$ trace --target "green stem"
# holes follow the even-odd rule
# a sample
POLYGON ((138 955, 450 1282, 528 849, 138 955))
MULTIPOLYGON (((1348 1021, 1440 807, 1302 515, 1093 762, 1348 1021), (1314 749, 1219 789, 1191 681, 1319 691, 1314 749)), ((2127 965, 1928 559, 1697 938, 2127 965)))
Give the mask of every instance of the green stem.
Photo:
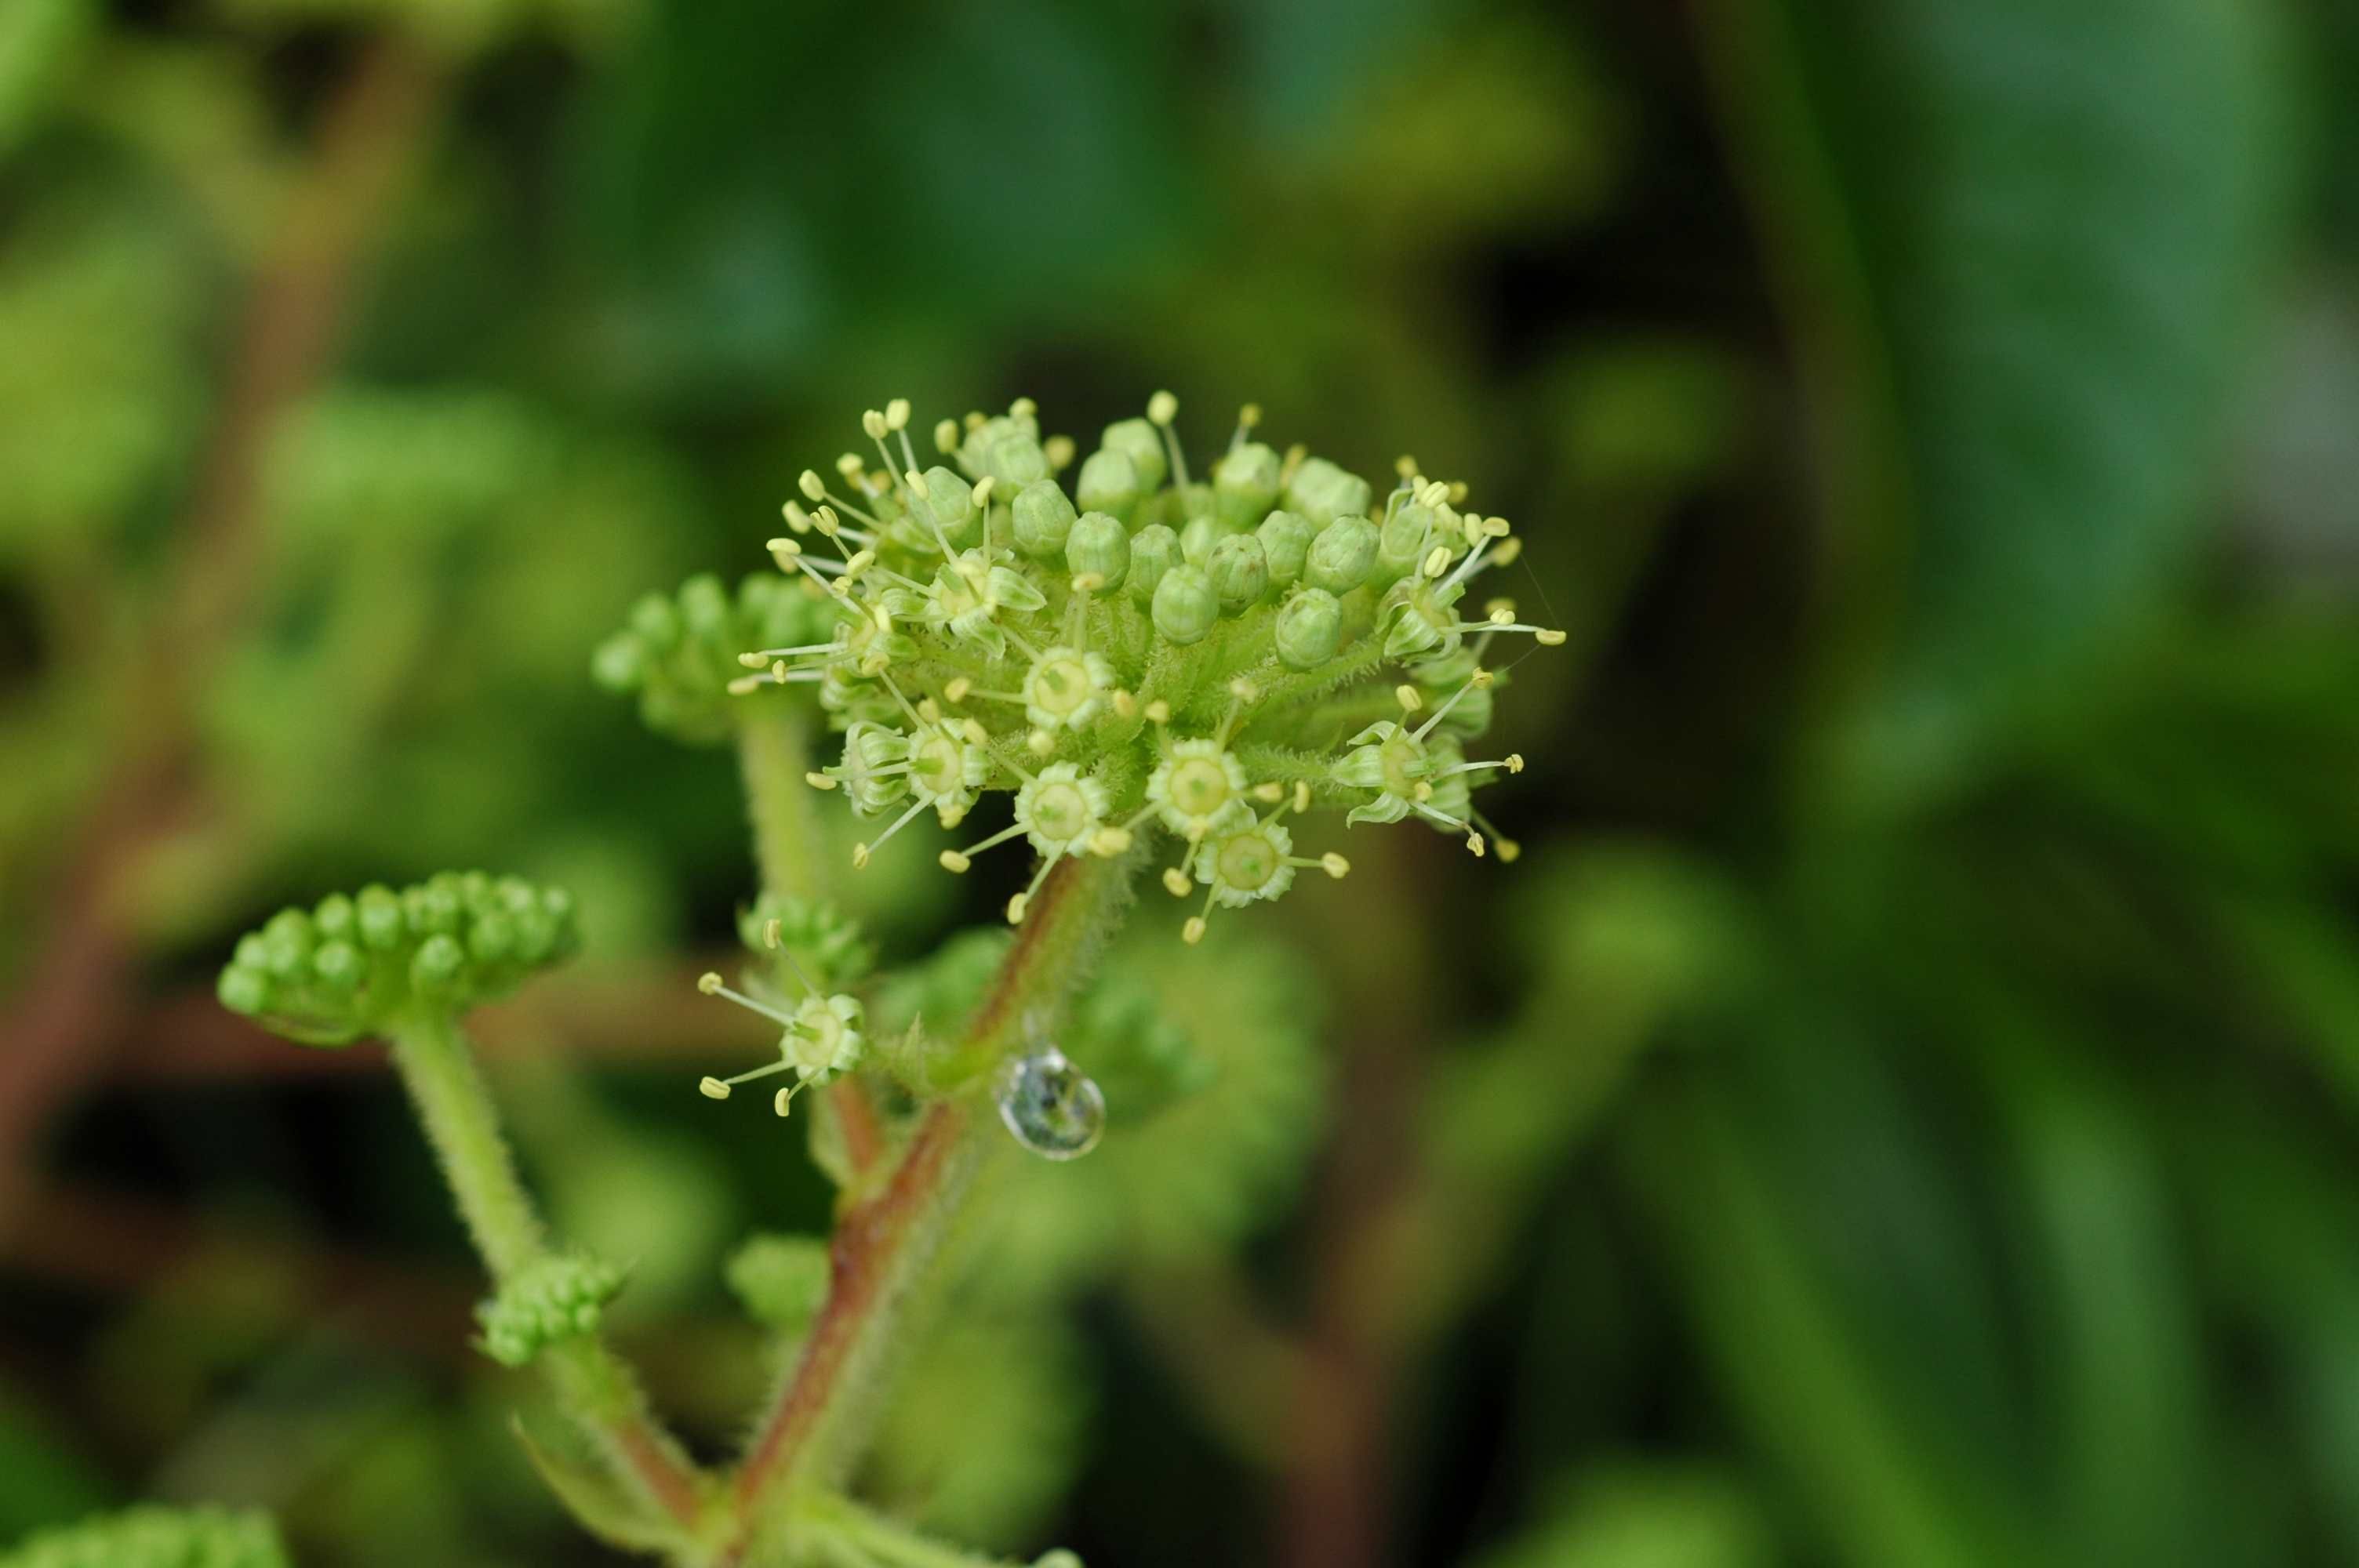
MULTIPOLYGON (((497 1286, 549 1255, 547 1233, 499 1129, 497 1114, 461 1031, 451 1020, 437 1017, 411 1022, 393 1033, 391 1054, 444 1173, 470 1236, 497 1286)), ((694 1526, 703 1510, 701 1480, 675 1439, 654 1420, 643 1391, 627 1366, 594 1336, 582 1336, 555 1344, 543 1352, 542 1362, 565 1410, 603 1449, 611 1465, 651 1505, 686 1526, 694 1526)))
MULTIPOLYGON (((738 1562, 799 1481, 808 1477, 822 1455, 838 1471, 854 1461, 865 1396, 883 1383, 903 1304, 960 1208, 988 1136, 988 1116, 971 1093, 935 1100, 924 1112, 897 1166, 874 1196, 845 1213, 832 1241, 832 1290, 804 1344, 799 1361, 760 1421, 738 1474, 735 1497, 740 1535, 728 1562, 738 1562)), ((1121 917, 1136 858, 1135 853, 1116 860, 1068 859, 1048 878, 962 1036, 956 1056, 966 1065, 995 1063, 1022 1042, 1027 1018, 1060 1011, 1121 917)), ((957 1076, 970 1087, 988 1074, 970 1069, 957 1076)))
POLYGON ((816 860, 822 841, 805 776, 810 768, 810 717, 799 705, 784 701, 755 702, 739 729, 740 758, 762 886, 775 895, 816 897, 825 884, 816 860))

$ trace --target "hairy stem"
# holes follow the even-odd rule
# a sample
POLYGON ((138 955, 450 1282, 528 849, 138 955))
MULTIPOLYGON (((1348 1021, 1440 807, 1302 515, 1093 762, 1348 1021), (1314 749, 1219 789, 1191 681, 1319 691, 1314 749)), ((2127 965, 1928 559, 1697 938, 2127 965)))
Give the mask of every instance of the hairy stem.
MULTIPOLYGON (((426 1130, 471 1237, 497 1285, 549 1255, 547 1233, 499 1129, 497 1114, 457 1024, 436 1017, 412 1023, 396 1033, 391 1055, 426 1130)), ((545 1351, 542 1362, 565 1410, 603 1448, 611 1465, 652 1505, 685 1525, 693 1525, 702 1508, 699 1476, 676 1441, 654 1421, 637 1380, 624 1363, 595 1336, 560 1341, 545 1351)))
POLYGON ((777 895, 809 898, 821 895, 825 883, 818 860, 821 840, 805 774, 810 769, 810 716, 789 703, 756 701, 739 729, 739 751, 762 887, 777 895))
MULTIPOLYGON (((864 1396, 882 1382, 909 1287, 935 1251, 968 1190, 982 1152, 985 1111, 970 1092, 938 1099, 923 1113, 897 1168, 875 1195, 844 1215, 832 1242, 831 1290, 792 1372, 761 1419, 738 1474, 735 1499, 741 1532, 729 1563, 739 1562, 784 1497, 822 1461, 839 1471, 854 1461, 864 1396)), ((969 1066, 1000 1060, 1020 1043, 1027 1018, 1060 1010, 1122 915, 1136 855, 1113 860, 1068 859, 1048 878, 962 1037, 956 1055, 969 1066)), ((971 1087, 986 1075, 979 1069, 952 1076, 971 1087)))

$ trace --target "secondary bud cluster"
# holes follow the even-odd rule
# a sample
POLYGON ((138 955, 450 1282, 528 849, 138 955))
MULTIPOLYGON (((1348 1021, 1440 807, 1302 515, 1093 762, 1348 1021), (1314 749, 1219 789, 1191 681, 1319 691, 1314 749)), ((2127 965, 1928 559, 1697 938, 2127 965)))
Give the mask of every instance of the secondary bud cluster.
POLYGON ((445 872, 398 892, 375 884, 354 895, 331 894, 309 912, 290 907, 240 940, 217 985, 223 1004, 305 1044, 339 1045, 383 1033, 397 1018, 420 1013, 452 1017, 474 1003, 507 993, 536 969, 568 957, 579 943, 571 898, 560 890, 473 871, 445 872))
POLYGON ((1165 884, 1204 903, 1182 932, 1195 941, 1212 910, 1278 897, 1301 868, 1344 875, 1343 857, 1296 855, 1289 817, 1332 807, 1355 823, 1418 820, 1513 856, 1472 803, 1472 790, 1521 760, 1469 761, 1462 747, 1488 725, 1495 674, 1484 661, 1502 635, 1561 643, 1562 633, 1521 621, 1503 599, 1469 608, 1472 583, 1521 548, 1506 522, 1465 508, 1465 486, 1430 480, 1406 457, 1389 491, 1299 447, 1282 453, 1255 438, 1260 412, 1249 406, 1209 473, 1194 476, 1175 430, 1176 399, 1158 393, 1145 416, 1109 425, 1086 456, 1066 437, 1044 436, 1032 401, 934 427, 931 453, 920 456, 902 400, 863 416, 872 448, 801 475, 771 554, 828 618, 824 633, 740 649, 738 692, 808 683, 843 736, 839 760, 810 779, 886 825, 853 852, 856 865, 921 813, 954 828, 992 792, 1013 798, 1009 822, 940 859, 954 873, 991 847, 1021 839, 1040 858, 1032 883, 1007 908, 1017 922, 1050 868, 1065 856, 1120 854, 1157 829, 1180 841, 1165 884))
POLYGON ((773 573, 760 573, 745 578, 734 594, 709 573, 690 579, 673 595, 649 594, 634 605, 625 626, 599 645, 592 661, 592 674, 607 690, 637 696, 643 720, 652 729, 688 743, 707 744, 728 738, 738 716, 731 686, 745 674, 737 655, 748 646, 789 646, 828 637, 835 617, 829 607, 773 573))
POLYGON ((18 1543, 4 1560, 8 1568, 289 1568, 290 1560, 272 1522, 262 1513, 216 1508, 176 1509, 145 1505, 81 1523, 39 1532, 18 1543))
POLYGON ((506 1367, 524 1367, 549 1344, 596 1332, 604 1305, 622 1290, 624 1270, 598 1259, 575 1254, 549 1257, 522 1271, 475 1308, 485 1354, 506 1367))

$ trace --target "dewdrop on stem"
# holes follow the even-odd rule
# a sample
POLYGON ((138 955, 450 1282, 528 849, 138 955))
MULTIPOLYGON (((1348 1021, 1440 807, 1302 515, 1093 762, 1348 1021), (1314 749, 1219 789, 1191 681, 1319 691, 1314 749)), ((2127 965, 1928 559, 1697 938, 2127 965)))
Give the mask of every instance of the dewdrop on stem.
POLYGON ((1105 1100, 1099 1086, 1072 1065, 1055 1044, 1038 1040, 1027 1053, 1006 1065, 995 1096, 1002 1122, 1018 1144, 1040 1158, 1061 1162, 1079 1158, 1094 1149, 1103 1134, 1106 1118, 1105 1100))

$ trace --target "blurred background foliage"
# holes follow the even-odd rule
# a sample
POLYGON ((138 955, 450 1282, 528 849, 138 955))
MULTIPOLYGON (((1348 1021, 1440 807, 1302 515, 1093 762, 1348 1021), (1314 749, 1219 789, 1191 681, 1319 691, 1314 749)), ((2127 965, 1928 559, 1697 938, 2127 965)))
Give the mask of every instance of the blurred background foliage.
MULTIPOLYGON (((1683 7, 1421 0, 775 6, 748 0, 0 0, 0 1540, 139 1497, 271 1508, 308 1565, 590 1562, 512 1438, 520 1384, 465 1346, 473 1281, 426 1157, 381 1073, 266 1044, 212 1008, 205 979, 234 935, 284 901, 476 861, 574 889, 592 950, 484 1029, 530 1166, 568 1231, 638 1266, 614 1319, 701 1444, 733 1432, 769 1373, 722 1268, 744 1231, 817 1234, 827 1189, 798 1145, 685 1089, 752 1041, 689 990, 752 886, 732 768, 651 736, 586 678, 590 651, 643 590, 750 568, 788 481, 890 392, 932 415, 1035 395, 1051 427, 1084 436, 1170 384, 1201 446, 1250 397, 1280 433, 1378 470, 1405 445, 1531 537, 1521 597, 1573 633, 1566 654, 1516 666, 1504 739, 1534 759, 1497 808, 1527 849, 1513 867, 1387 838, 1285 921, 1237 919, 1201 954, 1146 922, 1067 1044, 1109 1087, 1114 1130, 1085 1162, 1003 1168, 929 1303, 936 1325, 872 1462, 871 1491, 931 1527, 1018 1552, 1065 1541, 1096 1564, 1471 1563, 1488 1568, 2351 1563, 2359 1535, 2359 9, 2348 0, 1696 0, 1683 7)), ((925 876, 932 846, 903 842, 856 889, 894 963, 919 960, 1007 892, 925 876)), ((967 939, 904 979, 908 1008, 953 1007, 989 953, 967 939)))

